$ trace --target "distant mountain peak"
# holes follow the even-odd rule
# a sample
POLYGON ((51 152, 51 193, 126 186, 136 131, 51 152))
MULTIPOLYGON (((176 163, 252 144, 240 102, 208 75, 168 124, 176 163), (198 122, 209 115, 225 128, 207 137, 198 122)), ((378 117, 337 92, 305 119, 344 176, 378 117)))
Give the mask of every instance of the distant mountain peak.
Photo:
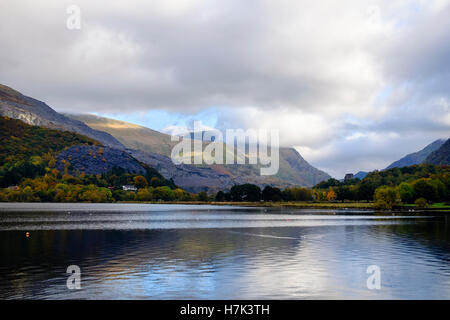
MULTIPOLYGON (((274 176, 259 176, 259 169, 257 165, 218 165, 204 166, 216 174, 206 171, 202 172, 204 182, 210 185, 213 183, 206 181, 211 177, 216 177, 218 185, 220 183, 227 187, 231 184, 236 183, 252 183, 260 185, 272 185, 284 187, 297 185, 306 186, 312 186, 324 180, 328 180, 331 177, 326 173, 312 166, 293 148, 280 148, 280 169, 278 174, 274 176)), ((119 125, 123 127, 119 129, 117 125, 125 123, 116 120, 89 115, 67 115, 70 117, 84 122, 89 126, 95 129, 108 132, 116 138, 128 148, 141 151, 133 153, 142 161, 146 162, 150 165, 167 167, 167 170, 161 167, 161 172, 165 172, 176 175, 172 176, 177 184, 186 188, 187 184, 192 182, 187 177, 186 169, 187 170, 198 177, 199 175, 195 166, 185 166, 185 170, 181 176, 181 172, 169 167, 167 160, 160 157, 151 156, 142 154, 141 152, 162 155, 160 156, 170 157, 172 147, 177 142, 172 142, 170 135, 153 130, 149 128, 141 127, 134 128, 132 124, 128 125, 119 125)), ((198 187, 197 182, 194 187, 198 187)))
POLYGON ((412 153, 405 156, 399 160, 394 162, 385 169, 385 170, 394 168, 399 167, 404 167, 419 164, 423 162, 430 154, 440 148, 445 142, 446 141, 442 139, 438 139, 425 147, 421 150, 417 152, 412 153))

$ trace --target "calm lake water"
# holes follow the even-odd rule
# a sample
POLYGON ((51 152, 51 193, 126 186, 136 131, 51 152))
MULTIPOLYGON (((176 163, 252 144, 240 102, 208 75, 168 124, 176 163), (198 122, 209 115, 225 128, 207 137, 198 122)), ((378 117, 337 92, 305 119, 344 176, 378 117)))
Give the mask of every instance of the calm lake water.
POLYGON ((277 209, 210 206, 123 204, 19 204, 1 203, 0 208, 0 299, 450 299, 450 217, 437 214, 433 216, 418 213, 374 215, 371 211, 277 209), (69 265, 78 265, 81 269, 81 290, 69 290, 65 284, 69 275, 65 272, 69 265), (366 282, 368 277, 367 268, 371 265, 379 266, 381 273, 381 289, 368 290, 366 282))

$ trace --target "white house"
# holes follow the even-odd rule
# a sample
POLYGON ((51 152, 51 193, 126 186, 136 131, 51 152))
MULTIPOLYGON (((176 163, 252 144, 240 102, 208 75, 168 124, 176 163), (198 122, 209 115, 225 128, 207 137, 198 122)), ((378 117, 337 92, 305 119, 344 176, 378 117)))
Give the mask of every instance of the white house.
POLYGON ((122 187, 124 191, 137 191, 137 188, 133 185, 123 185, 122 187))

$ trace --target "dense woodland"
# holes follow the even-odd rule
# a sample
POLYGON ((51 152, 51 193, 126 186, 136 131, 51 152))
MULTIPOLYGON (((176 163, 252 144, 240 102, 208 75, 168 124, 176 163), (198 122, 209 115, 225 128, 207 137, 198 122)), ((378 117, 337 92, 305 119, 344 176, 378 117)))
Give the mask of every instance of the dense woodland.
POLYGON ((232 187, 229 193, 219 191, 215 197, 215 201, 294 201, 341 202, 350 201, 369 202, 374 201, 377 208, 389 209, 402 204, 415 204, 422 207, 434 202, 450 202, 450 166, 439 166, 423 164, 400 168, 395 168, 383 171, 375 171, 370 173, 362 180, 357 178, 344 181, 333 179, 322 182, 310 189, 300 187, 281 189, 275 187, 267 186, 261 190, 258 186, 247 184, 232 187))

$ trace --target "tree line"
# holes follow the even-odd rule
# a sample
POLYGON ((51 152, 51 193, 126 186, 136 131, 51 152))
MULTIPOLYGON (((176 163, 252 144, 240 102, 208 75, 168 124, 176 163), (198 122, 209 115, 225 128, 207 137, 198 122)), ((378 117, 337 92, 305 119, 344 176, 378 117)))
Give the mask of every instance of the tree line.
POLYGON ((250 184, 234 185, 229 192, 219 191, 213 200, 218 201, 229 201, 238 202, 247 201, 251 202, 258 201, 315 201, 319 202, 332 201, 344 201, 374 202, 375 207, 383 209, 392 209, 395 205, 406 204, 415 204, 419 206, 426 206, 432 202, 450 202, 450 166, 439 166, 422 164, 408 167, 398 168, 382 171, 375 171, 370 173, 363 179, 350 179, 343 182, 332 178, 318 184, 312 188, 295 187, 282 189, 270 186, 266 186, 262 189, 256 185, 250 184))
POLYGON ((114 168, 105 174, 89 175, 83 173, 76 176, 60 172, 56 169, 51 169, 47 167, 44 175, 33 178, 24 178, 17 186, 0 189, 0 201, 21 202, 104 202, 127 201, 186 201, 197 200, 198 196, 189 193, 177 187, 172 180, 167 180, 152 176, 147 173, 143 175, 126 172, 121 168, 114 168), (123 185, 131 185, 136 187, 137 191, 129 191, 123 190, 123 185))
POLYGON ((154 169, 142 163, 146 170, 145 174, 130 173, 121 168, 114 168, 107 173, 96 175, 88 175, 83 173, 69 174, 67 169, 70 162, 66 163, 63 173, 55 169, 56 161, 55 156, 60 151, 75 145, 100 145, 97 141, 78 134, 28 125, 19 120, 0 117, 0 137, 2 142, 0 146, 0 201, 81 201, 98 202, 121 201, 214 201, 247 202, 270 201, 276 202, 299 201, 315 201, 320 202, 329 201, 357 201, 374 202, 375 207, 388 209, 401 204, 415 204, 419 206, 426 206, 432 202, 450 202, 450 166, 446 165, 439 166, 427 164, 371 172, 363 179, 351 179, 344 181, 332 179, 322 182, 312 188, 294 187, 281 189, 275 186, 266 186, 262 189, 254 184, 235 185, 228 191, 222 190, 213 195, 203 192, 193 194, 178 188, 171 179, 167 180, 154 169), (122 185, 136 185, 137 192, 122 190, 122 185))

